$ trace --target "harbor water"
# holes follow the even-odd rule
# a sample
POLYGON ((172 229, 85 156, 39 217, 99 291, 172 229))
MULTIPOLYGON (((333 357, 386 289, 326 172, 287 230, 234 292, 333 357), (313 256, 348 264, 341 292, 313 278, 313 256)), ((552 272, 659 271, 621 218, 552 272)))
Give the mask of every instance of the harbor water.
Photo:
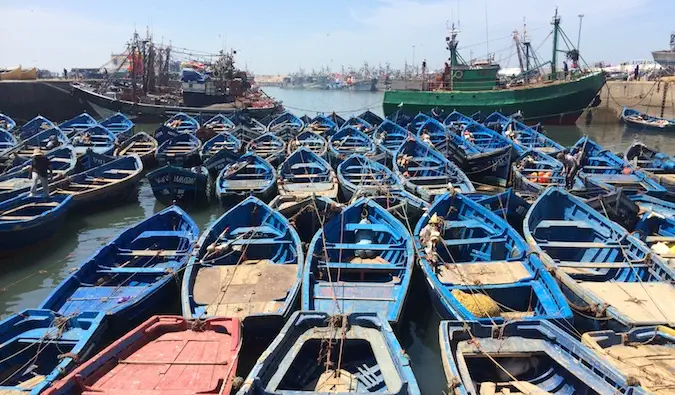
MULTIPOLYGON (((0 313, 3 317, 26 308, 35 308, 68 273, 124 229, 161 210, 164 206, 156 202, 147 182, 143 181, 137 202, 95 213, 74 215, 54 239, 28 250, 17 256, 2 258, 2 269, 0 273, 0 313)), ((442 368, 438 343, 438 328, 439 320, 431 305, 422 277, 417 273, 413 278, 413 283, 407 300, 403 319, 396 330, 403 347, 411 358, 414 372, 424 394, 440 394, 447 389, 442 368)), ((299 115, 334 111, 345 117, 368 109, 382 115, 381 105, 383 94, 379 92, 364 92, 292 90, 277 88, 265 88, 268 94, 282 101, 286 108, 299 115)), ((583 135, 587 134, 606 148, 621 153, 637 136, 635 131, 626 129, 617 123, 585 123, 582 118, 576 126, 546 127, 548 136, 565 145, 571 145, 583 135)), ((675 136, 659 134, 652 132, 638 132, 642 141, 669 154, 675 153, 675 136)), ((203 231, 225 211, 215 203, 210 206, 188 211, 203 231)), ((152 131, 156 125, 136 125, 136 131, 152 131)), ((176 301, 167 301, 166 306, 177 306, 176 301)), ((180 314, 178 309, 166 313, 180 314)), ((40 113, 40 108, 34 108, 34 114, 40 113)), ((257 355, 248 355, 254 362, 257 355)))

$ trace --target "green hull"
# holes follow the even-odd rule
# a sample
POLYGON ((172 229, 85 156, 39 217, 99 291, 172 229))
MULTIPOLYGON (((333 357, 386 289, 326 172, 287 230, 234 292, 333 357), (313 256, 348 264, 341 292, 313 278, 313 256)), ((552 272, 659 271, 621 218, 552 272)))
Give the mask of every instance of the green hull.
POLYGON ((400 109, 406 114, 414 115, 420 112, 427 112, 435 108, 443 109, 447 113, 455 110, 468 115, 480 111, 485 117, 493 112, 498 111, 507 115, 521 111, 527 123, 540 122, 547 124, 570 124, 575 122, 581 114, 593 101, 605 82, 605 78, 602 72, 589 74, 572 81, 548 83, 531 87, 499 90, 473 91, 394 91, 386 92, 383 101, 383 109, 385 114, 390 114, 400 109))

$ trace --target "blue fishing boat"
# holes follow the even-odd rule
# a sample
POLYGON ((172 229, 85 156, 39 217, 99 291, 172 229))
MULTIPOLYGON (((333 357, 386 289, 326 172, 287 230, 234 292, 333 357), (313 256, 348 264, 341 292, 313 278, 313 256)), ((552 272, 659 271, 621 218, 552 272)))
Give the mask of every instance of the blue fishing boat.
POLYGON ((99 124, 93 117, 86 113, 83 113, 71 119, 59 124, 58 127, 68 138, 70 138, 77 133, 83 131, 92 127, 99 124))
POLYGON ((259 156, 249 153, 247 153, 238 158, 236 161, 224 167, 219 174, 216 181, 216 193, 222 205, 227 207, 237 202, 250 195, 254 196, 264 201, 270 201, 276 193, 277 189, 277 174, 275 170, 269 163, 259 156))
POLYGON ((4 114, 0 113, 0 131, 11 132, 9 133, 13 132, 14 128, 16 127, 16 123, 13 119, 8 116, 4 114))
POLYGON ((131 137, 134 133, 134 122, 124 115, 118 112, 100 122, 100 125, 104 127, 114 134, 117 139, 121 142, 126 140, 131 137))
POLYGON ((222 114, 218 114, 206 121, 202 126, 211 130, 217 133, 228 132, 232 130, 237 126, 228 118, 222 114))
POLYGON ((450 151, 448 146, 450 137, 448 131, 445 126, 437 120, 432 118, 427 118, 427 120, 421 123, 416 129, 416 134, 419 140, 433 147, 440 152, 444 153, 450 160, 452 157, 452 152, 450 151))
POLYGON ((9 150, 17 145, 17 142, 14 136, 11 132, 1 129, 0 130, 0 155, 4 154, 9 150))
POLYGON ((630 128, 642 130, 671 131, 675 131, 675 120, 652 116, 629 107, 624 107, 620 116, 620 121, 630 128))
POLYGON ((249 153, 252 153, 268 161, 272 166, 276 166, 283 161, 286 153, 286 144, 284 140, 273 133, 266 133, 249 142, 246 148, 249 153))
POLYGON ((254 121, 258 124, 252 126, 240 125, 236 126, 230 133, 234 135, 238 139, 242 142, 242 146, 246 145, 251 141, 260 136, 267 133, 265 126, 256 121, 254 121))
MULTIPOLYGON (((179 112, 168 119, 164 124, 164 125, 176 130, 182 133, 195 133, 200 127, 199 121, 183 112, 179 112)), ((156 137, 158 140, 160 138, 156 137)))
POLYGON ((174 137, 169 139, 160 144, 155 155, 156 159, 160 166, 168 164, 179 166, 191 166, 200 162, 199 153, 201 143, 197 137, 193 134, 187 133, 182 133, 174 137))
POLYGON ((336 125, 338 129, 342 128, 346 121, 343 117, 340 116, 336 113, 334 112, 327 116, 328 120, 329 119, 336 125))
POLYGON ((175 294, 180 272, 185 268, 199 234, 199 228, 189 215, 177 206, 171 206, 157 213, 120 233, 116 238, 103 246, 64 279, 41 304, 39 308, 50 309, 66 316, 94 312, 105 313, 107 322, 110 328, 109 337, 115 339, 152 315, 168 311, 167 301, 171 294, 175 294))
POLYGON ((300 120, 307 125, 311 122, 311 118, 306 114, 304 114, 304 115, 300 117, 300 120))
MULTIPOLYGON (((32 173, 29 168, 31 162, 29 161, 20 161, 17 166, 0 175, 0 201, 4 201, 15 197, 21 194, 29 191, 33 183, 33 178, 32 173)), ((66 146, 49 152, 46 156, 50 161, 52 165, 52 177, 49 181, 55 181, 63 178, 73 173, 76 169, 76 157, 72 147, 66 146)))
POLYGON ((267 132, 271 133, 287 141, 299 134, 304 129, 305 125, 301 119, 289 112, 284 112, 270 122, 267 126, 267 132))
POLYGON ((553 270, 567 299, 578 314, 574 324, 581 328, 624 330, 637 326, 668 324, 675 322, 675 313, 669 306, 675 294, 675 272, 633 235, 592 208, 578 198, 561 189, 552 187, 543 192, 527 213, 523 227, 523 232, 528 242, 535 250, 547 266, 553 270))
POLYGON ((427 281, 429 291, 437 311, 445 319, 475 321, 485 323, 500 324, 513 319, 536 320, 544 319, 566 323, 572 319, 572 313, 554 278, 546 270, 540 257, 528 253, 528 246, 519 234, 504 220, 482 205, 463 194, 445 194, 437 199, 419 221, 413 233, 419 258, 419 264, 427 281))
POLYGON ((8 254, 39 243, 49 239, 59 230, 65 219, 72 197, 65 195, 46 197, 32 197, 25 194, 16 197, 0 203, 0 254, 8 254))
POLYGON ((416 395, 421 393, 410 365, 410 359, 402 348, 388 323, 375 313, 347 313, 335 317, 321 312, 297 312, 289 320, 276 338, 255 364, 237 395, 290 394, 326 394, 330 393, 353 394, 374 393, 404 395, 416 395))
POLYGON ((295 307, 301 285, 301 275, 304 256, 300 240, 295 230, 283 216, 255 197, 248 197, 216 220, 201 236, 185 272, 181 294, 183 313, 184 317, 201 319, 212 316, 236 317, 252 321, 266 322, 287 319, 295 307))
POLYGON ((90 150, 96 153, 105 155, 112 154, 114 151, 118 140, 114 134, 106 128, 100 125, 95 125, 83 131, 77 132, 71 137, 71 143, 77 155, 81 155, 90 150))
POLYGON ((39 149, 43 154, 64 145, 68 145, 68 139, 62 131, 57 128, 53 128, 41 132, 23 141, 10 150, 5 153, 5 156, 10 156, 16 154, 20 159, 29 160, 32 158, 34 150, 39 149))
POLYGON ((278 187, 279 195, 291 195, 300 198, 312 196, 321 196, 333 199, 337 198, 338 190, 338 181, 334 171, 328 163, 322 158, 307 148, 301 147, 289 156, 278 168, 278 187))
POLYGON ((310 150, 319 156, 325 158, 327 155, 328 143, 322 136, 310 130, 305 130, 289 141, 287 145, 287 155, 291 155, 296 149, 303 147, 310 150))
POLYGON ((184 168, 170 165, 166 165, 148 173, 147 175, 153 194, 158 201, 165 205, 178 204, 192 204, 196 205, 209 201, 211 196, 211 188, 208 170, 203 166, 197 166, 190 168, 184 168))
POLYGON ((582 335, 581 340, 583 344, 594 352, 602 359, 618 370, 625 377, 637 382, 646 392, 653 394, 667 394, 675 385, 675 378, 672 373, 674 366, 673 362, 675 355, 675 331, 665 326, 652 326, 633 329, 627 332, 619 333, 607 330, 603 331, 588 332, 582 335))
POLYGON ((528 126, 517 120, 506 116, 498 112, 495 112, 487 117, 484 122, 488 127, 492 127, 503 134, 507 138, 513 142, 514 146, 521 154, 526 150, 533 150, 554 156, 556 153, 564 151, 565 147, 546 136, 533 128, 528 126))
POLYGON ((372 132, 376 128, 372 124, 356 116, 352 116, 343 124, 342 128, 348 126, 356 127, 355 128, 368 134, 372 132))
POLYGON ((78 155, 73 173, 79 173, 84 172, 103 165, 109 163, 117 158, 112 156, 101 154, 96 153, 90 150, 79 156, 78 155))
POLYGON ((391 161, 397 151, 406 140, 412 136, 410 132, 404 128, 389 120, 384 120, 372 134, 372 139, 382 152, 386 153, 387 161, 391 161))
POLYGON ((161 125, 154 131, 153 136, 154 138, 160 145, 165 142, 182 134, 187 134, 182 132, 181 132, 176 129, 163 124, 161 125))
POLYGON ((511 393, 520 394, 642 394, 643 390, 631 383, 616 369, 607 364, 592 351, 554 324, 542 321, 515 321, 502 324, 497 331, 493 325, 470 322, 442 321, 439 330, 439 340, 444 371, 449 383, 453 386, 453 393, 458 395, 511 393))
POLYGON ((309 246, 303 276, 302 309, 322 311, 332 314, 344 314, 352 311, 382 313, 390 322, 395 323, 400 319, 408 290, 413 269, 414 255, 413 243, 405 226, 389 212, 367 196, 352 203, 317 232, 309 246))
POLYGON ((337 172, 340 188, 344 201, 349 201, 357 191, 368 191, 382 195, 386 195, 390 190, 403 189, 397 176, 388 168, 382 164, 366 157, 362 155, 354 154, 349 157, 337 166, 337 172))
POLYGON ((524 218, 529 209, 532 205, 520 195, 516 193, 510 188, 502 192, 492 195, 476 193, 465 195, 484 207, 491 211, 499 217, 505 220, 520 234, 522 234, 522 227, 524 218))
POLYGON ((465 174, 453 163, 444 157, 440 152, 416 139, 412 139, 405 142, 396 153, 393 162, 394 171, 398 175, 406 189, 428 201, 432 201, 435 196, 449 192, 470 193, 475 192, 475 188, 465 174))
POLYGON ((440 151, 453 158, 467 175, 476 180, 484 183, 504 186, 508 183, 513 145, 510 141, 500 134, 482 125, 475 123, 459 126, 452 126, 448 138, 447 144, 449 152, 440 151))
POLYGON ((289 220, 289 224, 295 228, 303 244, 304 243, 309 244, 317 231, 321 229, 325 223, 342 211, 343 205, 330 198, 319 196, 313 196, 300 198, 292 195, 279 195, 272 200, 269 205, 272 209, 277 211, 289 220))
POLYGON ((56 126, 53 122, 42 116, 39 115, 29 121, 19 128, 16 134, 21 141, 25 140, 30 138, 41 132, 49 129, 56 128, 56 126))
POLYGON ((391 189, 385 192, 369 189, 358 189, 349 202, 352 203, 362 198, 366 198, 371 200, 378 204, 397 218, 405 227, 411 231, 424 212, 426 212, 430 206, 428 202, 402 189, 391 189))
POLYGON ((200 151, 200 155, 203 162, 215 155, 222 150, 228 150, 237 155, 241 151, 242 143, 237 137, 228 132, 220 132, 203 144, 200 151))
POLYGON ((407 125, 411 122, 412 118, 401 110, 397 110, 397 111, 388 115, 386 115, 386 119, 387 119, 393 122, 402 127, 407 127, 407 125))
POLYGON ((101 166, 98 166, 84 172, 69 176, 64 179, 50 184, 50 193, 55 194, 66 194, 73 196, 72 209, 85 207, 90 208, 107 208, 137 199, 139 182, 142 178, 143 164, 140 157, 134 155, 115 159, 101 166))
MULTIPOLYGON (((461 128, 466 126, 470 124, 478 122, 478 120, 474 118, 474 115, 470 116, 467 116, 457 111, 454 111, 448 115, 443 122, 446 127, 454 129, 461 128)), ((478 116, 480 116, 480 112, 477 112, 478 116)))
POLYGON ((154 166, 156 152, 158 147, 158 143, 156 139, 144 132, 140 132, 134 134, 134 135, 117 146, 114 152, 114 155, 120 157, 125 156, 138 155, 144 163, 144 168, 147 170, 154 166))
POLYGON ((640 170, 659 183, 671 191, 675 191, 675 158, 648 146, 640 141, 635 141, 626 150, 623 158, 625 162, 630 164, 634 168, 640 170))
POLYGON ((610 151, 605 149, 587 136, 584 136, 577 141, 575 145, 571 148, 571 153, 577 155, 581 155, 580 161, 581 165, 578 175, 579 179, 605 188, 609 190, 620 187, 625 192, 630 194, 646 192, 660 194, 665 194, 666 189, 655 181, 651 179, 644 173, 634 169, 622 159, 610 151))
POLYGON ((328 139, 329 149, 329 157, 331 164, 335 167, 342 161, 354 154, 360 154, 368 157, 377 159, 378 153, 377 147, 368 135, 354 127, 346 125, 328 139))
POLYGON ((101 338, 106 329, 104 313, 92 312, 70 315, 61 315, 48 310, 28 309, 12 315, 0 322, 0 370, 2 374, 2 381, 0 385, 0 393, 9 394, 37 395, 49 388, 52 383, 62 377, 78 365, 79 361, 86 360, 100 344, 101 338))
POLYGON ((357 117, 369 123, 372 127, 377 128, 384 122, 384 119, 378 115, 369 110, 366 110, 366 111, 362 113, 357 117))
POLYGON ((556 186, 565 188, 566 184, 566 175, 562 163, 550 156, 535 150, 529 150, 521 154, 512 165, 512 187, 521 193, 530 194, 537 194, 541 192, 549 186, 556 186))
POLYGON ((644 194, 638 194, 634 195, 630 195, 630 199, 638 205, 639 211, 643 213, 650 211, 658 213, 664 216, 671 217, 675 217, 675 203, 663 200, 656 197, 651 196, 644 194))
POLYGON ((417 131, 421 128, 423 124, 431 120, 436 120, 434 119, 428 115, 421 112, 416 115, 416 116, 412 118, 410 122, 407 126, 408 130, 412 133, 417 133, 417 131))
POLYGON ((330 117, 322 114, 318 114, 312 119, 311 123, 305 125, 308 129, 327 138, 327 136, 331 135, 337 131, 339 127, 337 123, 330 117))

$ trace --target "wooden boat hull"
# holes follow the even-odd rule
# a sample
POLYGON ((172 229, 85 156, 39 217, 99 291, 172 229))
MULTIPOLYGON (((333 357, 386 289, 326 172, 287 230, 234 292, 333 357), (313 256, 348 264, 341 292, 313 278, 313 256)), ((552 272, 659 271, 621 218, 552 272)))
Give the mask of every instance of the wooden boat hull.
POLYGON ((129 394, 164 394, 168 392, 177 394, 200 393, 208 392, 229 394, 236 374, 239 352, 241 344, 241 325, 238 319, 224 318, 213 318, 202 321, 191 321, 179 316, 154 316, 143 323, 74 370, 71 374, 54 383, 48 393, 52 395, 61 395, 80 394, 92 391, 102 394, 116 394, 122 392, 129 394), (167 360, 157 356, 172 355, 168 370, 162 369, 151 370, 147 368, 167 366, 167 360), (188 362, 181 361, 183 355, 199 353, 200 357, 196 359, 190 357, 188 362), (207 368, 210 374, 208 379, 201 375, 207 368), (208 348, 209 352, 205 353, 204 348, 208 348), (133 382, 133 389, 128 386, 133 382), (180 343, 179 347, 172 346, 180 343))
POLYGON ((527 241, 548 268, 554 273, 563 292, 575 312, 575 326, 582 330, 597 330, 601 329, 624 330, 637 326, 654 325, 673 322, 672 310, 665 307, 671 295, 675 295, 675 288, 672 284, 675 277, 675 271, 660 258, 651 252, 648 247, 622 227, 606 218, 578 198, 559 188, 549 188, 539 196, 526 215, 523 226, 523 232, 527 241))
POLYGON ((396 217, 408 229, 412 229, 423 214, 430 206, 428 202, 404 190, 398 190, 394 189, 382 194, 378 191, 359 190, 353 196, 349 202, 352 203, 360 198, 365 197, 374 201, 396 217))
MULTIPOLYGON (((214 116, 220 114, 233 114, 240 110, 234 107, 225 109, 221 108, 200 108, 167 106, 137 103, 129 101, 117 100, 92 92, 78 86, 73 86, 73 95, 94 104, 110 110, 136 116, 136 120, 146 122, 163 122, 169 117, 180 112, 196 116, 214 116)), ((282 108, 281 103, 277 103, 267 107, 251 107, 246 109, 248 114, 253 117, 261 118, 278 111, 282 108)))
POLYGON ((143 132, 141 132, 134 135, 130 138, 121 143, 121 145, 115 149, 114 156, 123 156, 138 155, 143 162, 144 168, 146 170, 152 169, 156 164, 155 156, 158 146, 157 142, 153 137, 143 132))
POLYGON ((545 319, 563 324, 571 322, 572 312, 551 274, 547 272, 540 258, 527 253, 527 244, 507 222, 479 203, 462 194, 447 194, 437 198, 417 224, 414 233, 416 248, 420 257, 418 264, 424 274, 432 300, 440 316, 445 319, 473 321, 498 324, 514 319, 533 320, 545 319), (430 236, 435 231, 430 219, 435 216, 442 221, 435 249, 429 249, 430 236), (476 294, 489 298, 492 308, 471 306, 476 294))
POLYGON ((98 122, 90 115, 85 112, 77 116, 59 124, 58 127, 69 138, 73 137, 77 133, 98 125, 98 122))
POLYGON ((337 171, 341 194, 344 201, 350 201, 355 193, 362 191, 372 193, 386 194, 391 190, 399 190, 403 188, 397 176, 388 168, 384 165, 376 161, 370 159, 362 155, 355 154, 349 157, 337 166, 337 171))
POLYGON ((336 199, 338 194, 338 180, 331 166, 322 158, 308 148, 301 147, 288 157, 278 168, 278 191, 280 196, 291 195, 301 199, 305 197, 318 196, 324 197, 332 199, 336 199))
POLYGON ((333 217, 341 212, 343 205, 330 198, 317 196, 300 198, 292 195, 279 195, 272 200, 269 205, 272 209, 280 211, 278 212, 288 219, 290 224, 295 228, 300 238, 303 243, 309 244, 318 230, 333 217))
POLYGON ((110 341, 115 340, 130 329, 144 321, 154 314, 168 313, 167 301, 175 294, 180 282, 180 274, 187 263, 199 233, 199 229, 194 221, 180 208, 173 206, 163 210, 125 230, 114 239, 102 247, 60 283, 41 304, 41 308, 54 310, 66 315, 91 311, 105 313, 110 330, 106 334, 110 341))
POLYGON ((584 346, 562 329, 546 321, 516 321, 503 324, 497 334, 491 325, 472 322, 462 322, 442 321, 439 328, 439 339, 443 366, 447 380, 454 384, 454 394, 502 393, 510 390, 519 393, 530 394, 541 393, 552 394, 581 393, 612 394, 620 393, 631 394, 641 393, 642 389, 628 382, 627 378, 605 363, 592 351, 584 346))
POLYGON ((66 316, 47 310, 29 309, 10 316, 0 322, 0 356, 2 360, 3 381, 0 390, 6 394, 15 393, 37 395, 48 389, 52 383, 76 367, 79 361, 87 359, 102 342, 102 336, 107 328, 104 313, 88 312, 66 316), (40 344, 40 349, 32 352, 26 350, 33 344, 40 344), (36 366, 32 369, 26 369, 27 365, 36 366), (40 341, 48 337, 49 341, 40 341))
POLYGON ((159 165, 163 166, 168 164, 181 167, 194 166, 201 163, 201 159, 199 155, 199 150, 201 146, 201 142, 193 135, 188 133, 179 133, 176 137, 170 138, 161 143, 156 152, 155 157, 159 165))
POLYGON ((628 127, 633 129, 642 130, 648 130, 664 132, 671 132, 675 131, 675 120, 670 120, 663 118, 652 116, 627 107, 624 107, 620 116, 620 121, 628 127))
POLYGON ((72 209, 95 209, 117 205, 137 199, 138 193, 138 187, 143 175, 143 164, 138 156, 131 156, 116 159, 103 165, 69 177, 50 185, 50 194, 70 194, 73 198, 72 209))
POLYGON ((391 323, 396 324, 401 317, 412 275, 414 256, 413 244, 406 227, 388 211, 367 196, 349 205, 315 234, 309 246, 303 274, 302 310, 323 311, 333 315, 337 305, 341 311, 354 311, 380 313, 391 323))
POLYGON ((135 124, 127 117, 121 113, 117 113, 113 115, 100 122, 101 125, 113 133, 119 142, 123 142, 132 137, 134 133, 135 124))
POLYGON ((194 172, 190 169, 182 168, 169 165, 157 169, 147 174, 148 179, 154 195, 156 199, 164 205, 179 204, 199 204, 207 202, 210 200, 211 191, 208 173, 204 167, 199 167, 200 173, 194 172))
POLYGON ((53 237, 60 229, 67 215, 71 201, 71 196, 55 196, 46 198, 23 195, 0 203, 0 254, 8 254, 27 247, 38 244, 53 237), (35 217, 35 210, 41 210, 40 214, 35 217))
POLYGON ((201 318, 226 315, 242 319, 246 328, 263 328, 267 325, 274 326, 288 318, 296 306, 301 284, 301 277, 304 255, 299 237, 286 218, 255 197, 249 197, 216 220, 201 236, 186 269, 181 294, 183 315, 189 318, 201 318))
POLYGON ((28 139, 41 132, 56 127, 54 123, 46 118, 38 115, 34 118, 19 128, 17 135, 20 140, 24 140, 28 139))
POLYGON ((336 391, 334 386, 339 386, 339 392, 349 394, 375 392, 400 395, 415 395, 421 393, 409 363, 409 359, 396 338, 389 324, 374 313, 355 313, 334 316, 319 312, 297 312, 288 321, 274 341, 258 361, 249 374, 238 394, 243 395, 259 395, 284 392, 286 387, 298 389, 291 392, 303 393, 328 393, 336 391), (324 359, 328 359, 328 366, 335 366, 340 363, 341 372, 348 377, 346 381, 339 380, 328 385, 322 386, 329 374, 320 369, 302 368, 304 364, 312 367, 326 363, 324 359), (319 351, 321 345, 333 338, 337 336, 341 339, 340 343, 342 352, 324 354, 319 351), (288 384, 282 384, 271 377, 294 377, 288 380, 288 384), (305 377, 295 378, 293 371, 307 372, 305 377), (307 356, 298 354, 296 350, 308 351, 307 356), (347 330, 340 330, 338 325, 344 325, 347 330), (342 357, 339 363, 336 353, 342 357), (360 372, 355 374, 345 372, 360 372))
POLYGON ((253 196, 265 202, 269 202, 277 193, 277 175, 275 170, 268 162, 256 155, 250 154, 246 154, 238 159, 238 161, 223 169, 216 180, 216 187, 215 191, 222 206, 227 207, 231 207, 249 196, 253 196))

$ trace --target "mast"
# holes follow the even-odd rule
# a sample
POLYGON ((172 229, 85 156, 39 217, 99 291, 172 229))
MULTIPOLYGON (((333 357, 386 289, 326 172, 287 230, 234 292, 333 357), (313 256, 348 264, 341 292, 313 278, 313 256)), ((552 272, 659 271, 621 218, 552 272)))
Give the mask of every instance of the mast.
POLYGON ((555 14, 552 23, 554 27, 553 32, 553 45, 551 67, 552 80, 557 80, 557 56, 558 48, 557 50, 558 42, 559 27, 560 21, 560 17, 558 14, 558 9, 556 8, 555 14))
POLYGON ((453 90, 454 86, 454 67, 459 64, 458 60, 458 56, 457 49, 458 45, 457 36, 460 31, 456 29, 454 23, 452 23, 450 31, 450 35, 446 39, 447 44, 447 48, 450 52, 450 90, 453 90))
POLYGON ((515 43, 517 55, 518 56, 519 66, 521 70, 521 73, 526 71, 527 69, 525 68, 523 52, 521 44, 519 38, 519 32, 516 30, 514 30, 513 35, 513 39, 515 43))

